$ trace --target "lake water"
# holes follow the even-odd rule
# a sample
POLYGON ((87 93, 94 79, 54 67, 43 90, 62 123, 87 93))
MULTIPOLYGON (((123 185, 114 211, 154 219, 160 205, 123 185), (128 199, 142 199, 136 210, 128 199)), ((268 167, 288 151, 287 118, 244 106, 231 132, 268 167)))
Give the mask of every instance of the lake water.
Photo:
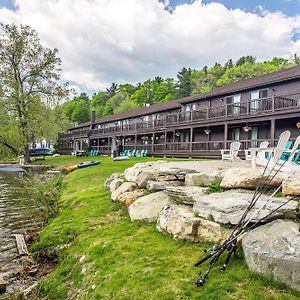
MULTIPOLYGON (((18 199, 10 193, 19 185, 17 178, 22 174, 15 172, 0 172, 0 277, 11 277, 6 280, 9 284, 6 292, 12 292, 22 287, 24 283, 17 280, 17 278, 8 276, 14 270, 20 268, 20 263, 15 241, 14 234, 22 233, 34 225, 37 221, 37 219, 31 216, 30 209, 34 208, 35 206, 32 200, 27 198, 18 199)), ((6 295, 4 294, 0 294, 0 299, 6 295)))

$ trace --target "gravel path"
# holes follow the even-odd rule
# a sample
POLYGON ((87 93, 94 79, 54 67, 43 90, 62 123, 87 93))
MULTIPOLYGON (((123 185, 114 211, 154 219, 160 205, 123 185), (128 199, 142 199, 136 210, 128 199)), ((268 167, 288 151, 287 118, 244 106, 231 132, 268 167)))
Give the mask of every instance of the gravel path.
POLYGON ((251 163, 252 162, 238 159, 233 161, 225 160, 201 160, 181 161, 183 162, 178 161, 161 163, 159 166, 162 167, 176 168, 189 169, 195 170, 200 172, 203 171, 215 172, 216 171, 224 171, 228 169, 236 167, 243 168, 247 168, 247 167, 251 168, 251 163))

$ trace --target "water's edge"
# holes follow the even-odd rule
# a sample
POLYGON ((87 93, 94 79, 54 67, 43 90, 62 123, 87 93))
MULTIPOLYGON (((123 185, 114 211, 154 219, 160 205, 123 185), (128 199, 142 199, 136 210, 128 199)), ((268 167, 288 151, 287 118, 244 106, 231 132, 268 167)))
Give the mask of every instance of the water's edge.
POLYGON ((22 279, 17 275, 22 267, 20 258, 17 251, 14 234, 24 233, 26 231, 32 228, 37 224, 37 218, 32 216, 32 210, 36 205, 33 200, 25 197, 16 199, 11 193, 19 186, 18 177, 22 176, 21 173, 13 172, 0 172, 0 277, 4 278, 8 284, 6 293, 0 295, 0 299, 5 297, 9 293, 17 292, 31 284, 24 279, 22 279))

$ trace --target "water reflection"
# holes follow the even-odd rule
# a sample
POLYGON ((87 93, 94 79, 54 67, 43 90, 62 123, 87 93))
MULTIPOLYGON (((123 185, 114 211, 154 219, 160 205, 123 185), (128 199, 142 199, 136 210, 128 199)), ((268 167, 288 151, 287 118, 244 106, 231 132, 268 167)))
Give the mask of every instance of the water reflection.
MULTIPOLYGON (((18 178, 21 174, 14 172, 0 172, 0 277, 6 277, 14 270, 20 268, 20 264, 15 242, 14 234, 22 233, 31 227, 37 220, 30 215, 30 209, 35 206, 32 199, 24 198, 17 200, 12 192, 19 186, 18 178)), ((6 292, 11 292, 19 288, 22 284, 15 279, 17 278, 13 278, 8 279, 9 285, 6 292)), ((1 293, 0 298, 5 296, 1 293)))

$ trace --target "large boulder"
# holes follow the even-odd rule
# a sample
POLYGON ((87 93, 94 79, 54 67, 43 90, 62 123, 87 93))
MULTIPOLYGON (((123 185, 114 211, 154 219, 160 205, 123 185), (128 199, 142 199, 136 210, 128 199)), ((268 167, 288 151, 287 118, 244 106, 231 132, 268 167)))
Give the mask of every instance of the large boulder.
POLYGON ((166 163, 166 161, 157 161, 153 162, 139 163, 135 164, 133 167, 125 169, 124 175, 126 180, 129 181, 135 182, 137 178, 138 175, 143 171, 151 170, 163 163, 166 163))
POLYGON ((158 218, 156 228, 157 226, 158 231, 167 233, 171 234, 175 239, 186 240, 193 242, 207 241, 220 242, 226 240, 230 233, 228 229, 222 228, 219 224, 197 217, 193 213, 192 208, 187 206, 171 204, 164 207, 161 211, 158 218))
POLYGON ((154 192, 165 190, 166 190, 167 186, 168 187, 182 186, 184 182, 180 181, 148 181, 146 187, 149 191, 154 192))
POLYGON ((122 194, 118 197, 118 201, 124 204, 128 207, 129 206, 133 203, 139 198, 145 195, 147 191, 142 189, 138 189, 130 192, 126 192, 122 194))
POLYGON ((212 182, 217 181, 221 181, 223 178, 222 174, 217 172, 210 173, 209 170, 206 172, 187 174, 185 178, 185 185, 188 186, 209 186, 212 182))
POLYGON ((279 173, 272 179, 273 175, 269 174, 270 172, 267 170, 263 176, 263 170, 260 168, 231 168, 226 171, 220 185, 222 188, 229 189, 245 188, 248 189, 255 189, 258 185, 265 184, 271 187, 276 187, 280 186, 282 182, 286 179, 286 174, 279 173))
POLYGON ((152 193, 150 194, 137 199, 134 203, 129 206, 128 209, 129 214, 132 221, 136 220, 140 220, 148 222, 156 222, 157 219, 159 214, 163 207, 169 204, 172 204, 172 200, 170 198, 164 191, 159 191, 161 192, 152 193))
POLYGON ((300 176, 299 174, 297 175, 291 176, 288 180, 283 183, 282 188, 282 193, 287 196, 300 196, 300 176))
POLYGON ((116 190, 112 192, 111 197, 112 200, 114 201, 118 200, 119 197, 124 193, 133 191, 137 189, 138 188, 136 184, 132 182, 125 182, 119 186, 116 190))
POLYGON ((118 179, 121 177, 121 174, 117 173, 114 173, 105 181, 104 185, 106 189, 110 189, 110 185, 113 180, 118 179))
MULTIPOLYGON (((197 215, 206 219, 213 220, 219 223, 236 225, 247 208, 253 196, 253 193, 239 190, 231 190, 221 193, 215 193, 205 196, 200 197, 194 204, 193 209, 196 214, 197 215)), ((282 205, 288 200, 282 197, 274 197, 267 202, 270 197, 269 195, 261 195, 254 206, 248 214, 245 220, 248 220, 251 216, 255 214, 255 216, 252 221, 253 222, 264 217, 268 220, 279 218, 289 218, 293 219, 297 216, 295 212, 297 205, 297 201, 291 201, 280 208, 276 212, 269 216, 270 212, 282 205), (265 202, 266 204, 261 210, 260 208, 265 202)))
POLYGON ((121 186, 124 181, 122 179, 118 178, 114 179, 113 179, 110 184, 109 188, 111 192, 113 192, 120 186, 121 186))
POLYGON ((208 194, 208 188, 202 187, 192 186, 172 187, 170 186, 166 188, 166 192, 175 202, 183 204, 192 205, 194 204, 196 200, 200 197, 208 194))
POLYGON ((165 181, 184 181, 185 179, 186 174, 196 172, 193 170, 184 169, 176 168, 166 168, 168 167, 160 168, 158 165, 157 167, 150 169, 144 169, 140 174, 136 176, 135 181, 138 185, 139 187, 144 188, 146 187, 148 182, 151 181, 160 181, 158 182, 165 181))
POLYGON ((245 255, 246 262, 251 270, 262 273, 269 276, 272 276, 276 279, 282 281, 294 289, 300 290, 300 224, 292 221, 284 220, 275 220, 275 221, 259 227, 249 232, 242 240, 242 245, 245 255))

